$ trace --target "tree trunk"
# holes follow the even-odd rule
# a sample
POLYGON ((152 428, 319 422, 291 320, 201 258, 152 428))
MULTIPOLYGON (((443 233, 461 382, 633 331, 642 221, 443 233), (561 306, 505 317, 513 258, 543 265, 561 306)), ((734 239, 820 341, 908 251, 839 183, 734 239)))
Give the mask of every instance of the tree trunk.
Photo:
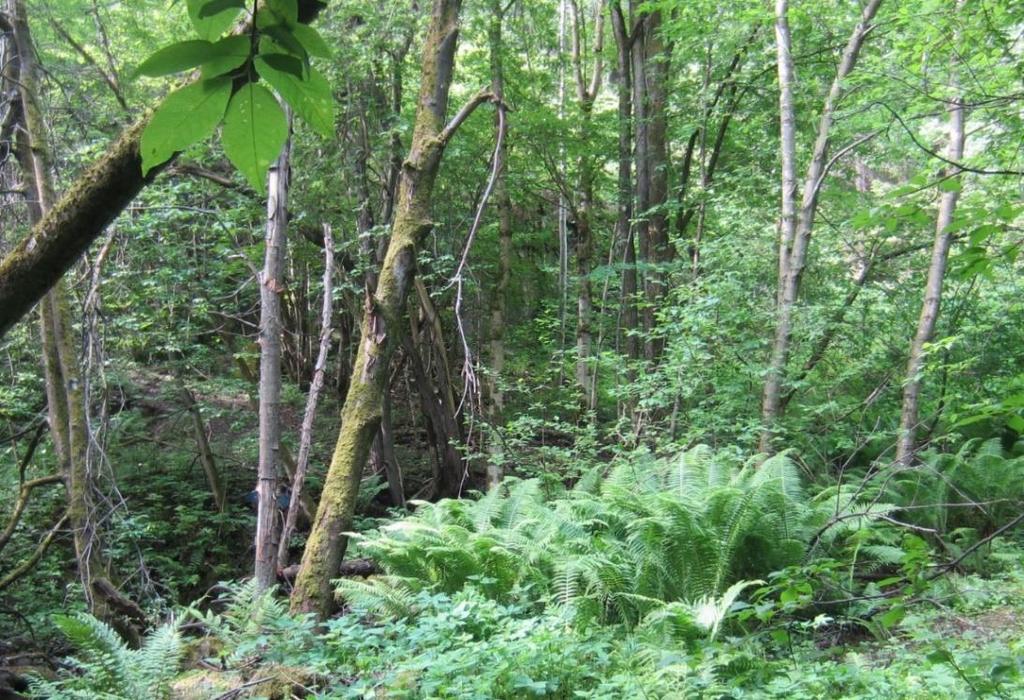
MULTIPOLYGON (((487 485, 492 488, 501 481, 503 474, 503 451, 495 433, 504 422, 504 396, 502 386, 502 377, 505 361, 505 330, 511 272, 512 238, 512 205, 506 182, 505 171, 507 160, 507 149, 503 141, 496 154, 498 162, 494 190, 495 202, 498 214, 499 250, 497 281, 492 291, 489 328, 488 408, 487 417, 491 427, 492 434, 487 443, 489 457, 487 465, 487 485)), ((503 44, 502 31, 503 19, 502 0, 492 0, 490 21, 488 33, 490 55, 491 87, 496 99, 504 100, 503 44)))
POLYGON ((622 314, 621 327, 627 358, 631 361, 639 360, 638 315, 636 303, 637 285, 636 257, 632 223, 633 213, 633 189, 632 130, 633 96, 631 54, 633 37, 628 34, 625 16, 619 2, 615 2, 611 8, 611 16, 617 51, 618 144, 617 215, 615 229, 615 237, 622 251, 623 269, 621 287, 622 314))
MULTIPOLYGON (((592 411, 596 400, 595 373, 592 365, 593 343, 592 323, 593 307, 591 278, 593 250, 592 216, 594 197, 594 175, 591 160, 585 154, 579 160, 578 203, 575 209, 575 245, 577 288, 577 337, 576 382, 581 395, 581 406, 584 411, 592 411)), ((591 128, 594 101, 600 89, 603 72, 602 59, 604 28, 603 4, 597 3, 592 52, 593 66, 589 84, 584 70, 581 40, 583 19, 577 1, 571 0, 572 20, 572 58, 582 133, 588 133, 591 128)))
MULTIPOLYGON (((54 450, 64 474, 68 497, 67 519, 72 531, 77 564, 87 602, 92 613, 110 623, 132 644, 138 643, 137 619, 127 620, 117 614, 112 604, 125 600, 107 580, 107 572, 96 522, 92 480, 87 459, 89 436, 85 401, 71 324, 67 290, 59 276, 40 304, 41 330, 48 411, 54 450)), ((39 98, 37 79, 38 71, 24 0, 8 0, 18 61, 17 82, 20 94, 26 144, 17 148, 21 167, 30 185, 29 213, 33 224, 46 220, 55 199, 52 181, 51 159, 39 98)))
MULTIPOLYGON (((107 152, 80 176, 29 233, 0 263, 0 338, 43 297, 85 252, 91 244, 134 198, 142 188, 152 182, 162 169, 173 162, 173 158, 142 177, 140 150, 141 135, 153 113, 149 112, 125 131, 112 143, 107 152)), ((311 22, 326 4, 323 0, 299 0, 299 19, 303 22, 311 22)))
POLYGON ((456 128, 483 99, 477 99, 461 111, 447 127, 444 122, 454 64, 461 0, 434 0, 429 27, 423 48, 422 77, 412 142, 401 176, 391 234, 375 292, 366 298, 358 350, 348 391, 342 410, 342 423, 317 512, 296 579, 290 607, 296 611, 311 611, 324 618, 336 606, 330 581, 337 574, 348 541, 344 533, 350 529, 361 476, 371 444, 381 424, 389 361, 398 336, 403 332, 401 321, 410 285, 415 274, 416 246, 431 229, 431 202, 434 183, 446 143, 456 128))
POLYGON ((787 0, 776 0, 776 31, 779 72, 783 170, 782 216, 780 224, 779 287, 778 307, 774 341, 762 398, 762 430, 759 449, 765 453, 770 453, 780 414, 793 328, 793 318, 798 298, 820 192, 827 172, 830 133, 835 110, 844 90, 843 83, 855 67, 860 52, 882 0, 871 0, 862 11, 860 20, 849 37, 836 74, 824 103, 812 156, 805 176, 801 206, 798 214, 794 211, 796 196, 795 155, 795 117, 792 98, 793 74, 787 0))
MULTIPOLYGON (((956 208, 959 196, 959 187, 950 191, 942 191, 936 222, 936 233, 927 278, 923 302, 916 333, 911 344, 903 392, 896 458, 896 464, 908 466, 913 462, 916 446, 916 435, 919 419, 919 407, 924 365, 924 347, 933 337, 941 305, 943 282, 953 235, 949 230, 956 208)), ((958 163, 963 157, 965 139, 965 119, 963 99, 957 96, 948 106, 949 118, 949 140, 947 159, 958 163)), ((956 182, 960 182, 959 171, 951 166, 946 174, 956 182)))
POLYGON ((264 266, 260 281, 261 312, 260 327, 259 438, 258 480, 256 489, 258 497, 255 549, 255 576, 258 588, 263 591, 276 583, 278 539, 277 517, 278 473, 281 432, 281 355, 282 333, 281 296, 284 289, 284 266, 287 248, 288 198, 291 141, 290 136, 269 172, 264 266))
MULTIPOLYGON (((663 341, 656 336, 656 313, 667 289, 665 265, 672 260, 673 255, 668 236, 668 219, 664 207, 667 201, 668 187, 667 119, 666 115, 667 83, 671 49, 661 38, 661 10, 655 10, 643 15, 632 40, 634 108, 636 125, 636 185, 637 215, 642 218, 637 230, 641 260, 647 268, 644 277, 644 294, 646 301, 642 314, 644 335, 644 355, 650 361, 655 361, 661 354, 663 341)), ((634 4, 636 12, 643 8, 644 2, 634 4)))

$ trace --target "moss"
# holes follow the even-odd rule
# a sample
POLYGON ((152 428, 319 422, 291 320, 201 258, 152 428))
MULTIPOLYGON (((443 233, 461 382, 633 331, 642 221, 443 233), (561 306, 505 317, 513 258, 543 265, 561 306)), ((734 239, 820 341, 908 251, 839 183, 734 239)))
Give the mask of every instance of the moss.
POLYGON ((432 190, 445 144, 437 138, 443 127, 454 56, 461 0, 437 0, 423 51, 421 90, 410 153, 404 165, 398 194, 396 214, 374 296, 367 301, 361 326, 362 333, 349 390, 342 410, 341 426, 314 523, 309 535, 291 599, 293 612, 314 612, 324 618, 336 607, 330 580, 337 575, 348 541, 343 533, 350 530, 363 467, 368 458, 371 445, 381 423, 387 378, 387 367, 401 329, 406 297, 415 272, 416 245, 432 226, 430 218, 432 190))

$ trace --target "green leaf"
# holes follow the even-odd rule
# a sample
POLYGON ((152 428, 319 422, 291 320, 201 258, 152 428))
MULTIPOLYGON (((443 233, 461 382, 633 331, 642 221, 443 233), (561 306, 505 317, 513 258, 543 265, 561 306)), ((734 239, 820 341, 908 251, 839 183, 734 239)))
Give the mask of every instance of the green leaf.
POLYGON ((209 79, 232 71, 243 65, 250 55, 251 45, 249 37, 245 36, 231 36, 220 40, 213 45, 218 56, 202 64, 202 77, 209 79))
POLYGON ((141 139, 142 172, 144 176, 154 167, 163 163, 180 151, 212 134, 223 117, 231 95, 231 80, 226 78, 195 82, 168 95, 158 108, 143 132, 141 139))
POLYGON ((1019 208, 1011 204, 1004 204, 993 211, 997 217, 1005 221, 1010 221, 1015 218, 1019 210, 1019 208))
POLYGON ((272 44, 277 46, 277 50, 296 56, 304 62, 308 62, 308 56, 305 49, 288 27, 280 24, 273 24, 261 29, 265 34, 273 40, 272 44))
POLYGON ((901 606, 897 605, 879 616, 878 620, 885 629, 890 629, 901 622, 904 618, 906 613, 905 609, 901 606))
POLYGON ((136 75, 161 76, 179 72, 196 67, 216 56, 214 46, 211 42, 203 40, 189 40, 170 45, 159 50, 139 65, 135 72, 136 75))
POLYGON ((298 21, 298 15, 297 0, 267 0, 267 6, 285 22, 290 25, 295 25, 298 21))
POLYGON ((242 87, 232 98, 226 113, 222 135, 222 142, 226 155, 258 191, 264 190, 267 170, 271 164, 279 155, 288 135, 288 127, 285 114, 270 91, 260 85, 249 83, 242 87))
POLYGON ((302 24, 296 24, 292 29, 293 34, 309 55, 324 58, 331 58, 331 53, 329 46, 317 30, 310 26, 302 24))
POLYGON ((297 58, 290 55, 278 53, 269 53, 260 55, 264 62, 276 71, 289 74, 300 80, 304 78, 304 64, 297 58))
POLYGON ((257 71, 261 77, 269 83, 304 121, 325 138, 330 138, 334 135, 335 106, 330 86, 327 80, 319 71, 311 67, 305 79, 298 78, 293 73, 280 70, 270 59, 277 54, 260 54, 255 60, 257 71))
POLYGON ((188 12, 194 27, 199 36, 208 40, 218 39, 235 21, 239 13, 245 6, 245 0, 187 0, 188 12))
POLYGON ((939 183, 938 188, 941 192, 960 192, 962 188, 962 181, 958 178, 949 178, 951 179, 944 180, 939 183))

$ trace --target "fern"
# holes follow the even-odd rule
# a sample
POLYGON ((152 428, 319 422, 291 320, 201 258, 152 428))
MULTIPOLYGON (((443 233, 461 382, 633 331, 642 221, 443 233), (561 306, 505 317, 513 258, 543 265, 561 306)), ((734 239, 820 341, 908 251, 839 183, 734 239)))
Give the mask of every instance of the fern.
POLYGON ((70 660, 76 672, 53 681, 38 679, 32 683, 33 696, 59 700, 84 698, 110 700, 163 700, 170 697, 170 683, 178 668, 183 650, 181 637, 175 622, 162 625, 148 635, 142 647, 137 650, 129 650, 113 629, 103 622, 84 613, 72 616, 60 615, 54 616, 54 623, 77 649, 77 655, 70 660))
POLYGON ((752 459, 745 464, 737 453, 698 446, 670 460, 658 460, 646 454, 618 464, 602 477, 601 470, 590 471, 574 489, 545 498, 539 481, 510 479, 477 500, 423 504, 413 516, 362 536, 362 548, 380 563, 390 577, 338 584, 340 593, 353 605, 372 613, 400 617, 416 613, 409 606, 409 597, 421 588, 451 593, 471 584, 493 599, 508 600, 529 589, 531 597, 574 612, 578 617, 637 624, 652 610, 652 602, 718 601, 735 582, 757 578, 801 561, 810 542, 826 547, 842 540, 848 519, 865 523, 891 507, 862 505, 850 490, 831 491, 830 498, 808 499, 795 466, 786 454, 776 455, 759 466, 752 459), (844 517, 859 508, 865 512, 856 518, 844 517))

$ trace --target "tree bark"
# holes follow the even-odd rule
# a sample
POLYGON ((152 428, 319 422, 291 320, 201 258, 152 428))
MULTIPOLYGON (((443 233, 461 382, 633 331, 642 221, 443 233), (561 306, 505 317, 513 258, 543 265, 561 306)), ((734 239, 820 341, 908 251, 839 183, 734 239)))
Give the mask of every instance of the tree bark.
POLYGON ((371 444, 381 424, 389 361, 402 328, 401 320, 411 281, 415 277, 416 247, 431 228, 431 202, 434 183, 447 140, 469 114, 465 108, 446 126, 444 122, 454 65, 461 0, 434 0, 430 23, 423 50, 422 76, 412 143, 401 173, 394 221, 375 292, 365 300, 360 339, 351 381, 342 411, 342 424, 317 512, 302 559, 291 600, 292 610, 314 612, 323 618, 333 610, 335 602, 330 581, 337 574, 345 550, 361 476, 371 444))
MULTIPOLYGON (((643 282, 645 302, 642 314, 644 336, 644 353, 647 360, 656 361, 663 349, 663 341, 656 335, 656 313, 667 289, 665 265, 673 260, 673 252, 668 235, 668 219, 664 207, 667 201, 668 164, 666 103, 667 97, 667 80, 672 46, 665 44, 661 36, 661 10, 654 10, 642 16, 632 39, 634 108, 636 128, 636 199, 637 215, 641 218, 637 230, 640 258, 646 269, 643 282)), ((634 3, 634 10, 639 11, 644 5, 643 1, 634 3)))
MULTIPOLYGON (((496 154, 498 161, 494 190, 495 203, 498 215, 499 252, 497 280, 492 291, 489 326, 488 408, 487 415, 492 434, 488 441, 487 484, 491 489, 500 482, 503 476, 503 451, 495 433, 504 422, 504 396, 502 383, 505 361, 505 331, 511 273, 512 239, 512 205, 506 182, 507 149, 503 141, 496 154)), ((492 0, 488 32, 490 56, 491 88, 497 100, 504 100, 503 36, 503 15, 502 0, 492 0)))
POLYGON ((281 355, 282 333, 281 296, 284 289, 284 266, 287 248, 288 204, 291 140, 289 136, 278 158, 269 170, 264 266, 260 281, 261 315, 259 331, 260 353, 259 414, 259 454, 257 490, 258 499, 255 544, 255 576, 258 588, 263 591, 276 583, 278 539, 277 518, 278 473, 281 433, 281 355))
MULTIPOLYGON (((575 209, 575 246, 577 289, 577 334, 576 383, 581 395, 581 406, 584 411, 592 411, 596 400, 595 373, 592 363, 593 345, 592 321, 593 309, 591 276, 593 251, 592 213, 594 200, 594 174, 591 159, 584 155, 579 160, 578 203, 575 209)), ((583 20, 577 0, 571 0, 572 20, 572 58, 582 133, 589 133, 591 126, 594 101, 600 89, 603 72, 602 59, 604 28, 603 3, 597 3, 592 52, 593 66, 589 82, 584 71, 581 38, 583 20)))
MULTIPOLYGON (((944 277, 953 236, 949 229, 954 216, 959 196, 959 187, 950 191, 942 191, 936 222, 936 231, 927 278, 924 297, 916 333, 911 343, 903 391, 896 457, 896 464, 907 466, 913 462, 916 447, 916 435, 919 419, 919 407, 925 356, 925 346, 933 337, 940 310, 944 277)), ((962 97, 957 97, 948 105, 949 121, 949 140, 947 159, 958 163, 963 158, 965 139, 965 111, 962 97)), ((961 182, 959 170, 952 166, 945 173, 955 182, 961 182)))
MULTIPOLYGON (((618 77, 617 88, 618 141, 617 180, 617 214, 615 228, 615 237, 622 263, 620 317, 620 346, 624 346, 628 362, 627 373, 627 382, 632 385, 636 375, 633 365, 640 357, 640 344, 638 335, 637 284, 636 256, 633 223, 633 140, 632 119, 633 111, 632 98, 633 94, 631 54, 633 37, 630 36, 625 15, 620 2, 616 0, 610 7, 612 28, 615 39, 618 77)), ((627 399, 626 406, 628 414, 633 415, 634 402, 627 399)))
POLYGON ((811 159, 804 180, 802 199, 799 212, 795 211, 796 190, 795 161, 795 117, 792 99, 793 76, 787 0, 776 0, 776 31, 779 72, 783 171, 782 217, 780 222, 779 293, 775 334, 762 399, 762 431, 759 448, 762 453, 770 453, 780 415, 793 329, 793 320, 814 223, 819 196, 827 171, 830 133, 836 107, 844 92, 844 82, 854 68, 882 0, 870 0, 862 11, 860 19, 848 39, 836 74, 824 103, 811 159))
MULTIPOLYGON (((142 176, 139 146, 142 133, 151 117, 149 112, 121 134, 111 145, 106 153, 81 175, 14 249, 0 261, 0 339, 44 296, 84 253, 92 243, 134 198, 143 187, 151 183, 162 169, 171 163, 173 159, 142 176)), ((311 22, 326 4, 321 0, 299 0, 299 19, 303 22, 311 22)))
MULTIPOLYGON (((68 497, 67 519, 72 529, 77 565, 88 605, 94 615, 111 623, 132 643, 138 643, 138 634, 132 623, 118 618, 105 591, 113 588, 106 579, 107 569, 98 535, 93 494, 93 480, 87 460, 89 437, 85 400, 71 324, 67 292, 63 282, 58 278, 54 287, 47 292, 40 307, 44 368, 49 418, 55 453, 64 473, 68 497)), ((52 164, 39 97, 37 77, 39 73, 24 0, 9 0, 18 65, 17 76, 24 123, 23 137, 28 143, 17 148, 20 164, 30 185, 29 213, 33 225, 46 220, 52 209, 55 199, 52 181, 52 164)), ((58 524, 36 552, 41 557, 60 524, 58 524)), ((5 275, 0 267, 0 280, 5 275)))

